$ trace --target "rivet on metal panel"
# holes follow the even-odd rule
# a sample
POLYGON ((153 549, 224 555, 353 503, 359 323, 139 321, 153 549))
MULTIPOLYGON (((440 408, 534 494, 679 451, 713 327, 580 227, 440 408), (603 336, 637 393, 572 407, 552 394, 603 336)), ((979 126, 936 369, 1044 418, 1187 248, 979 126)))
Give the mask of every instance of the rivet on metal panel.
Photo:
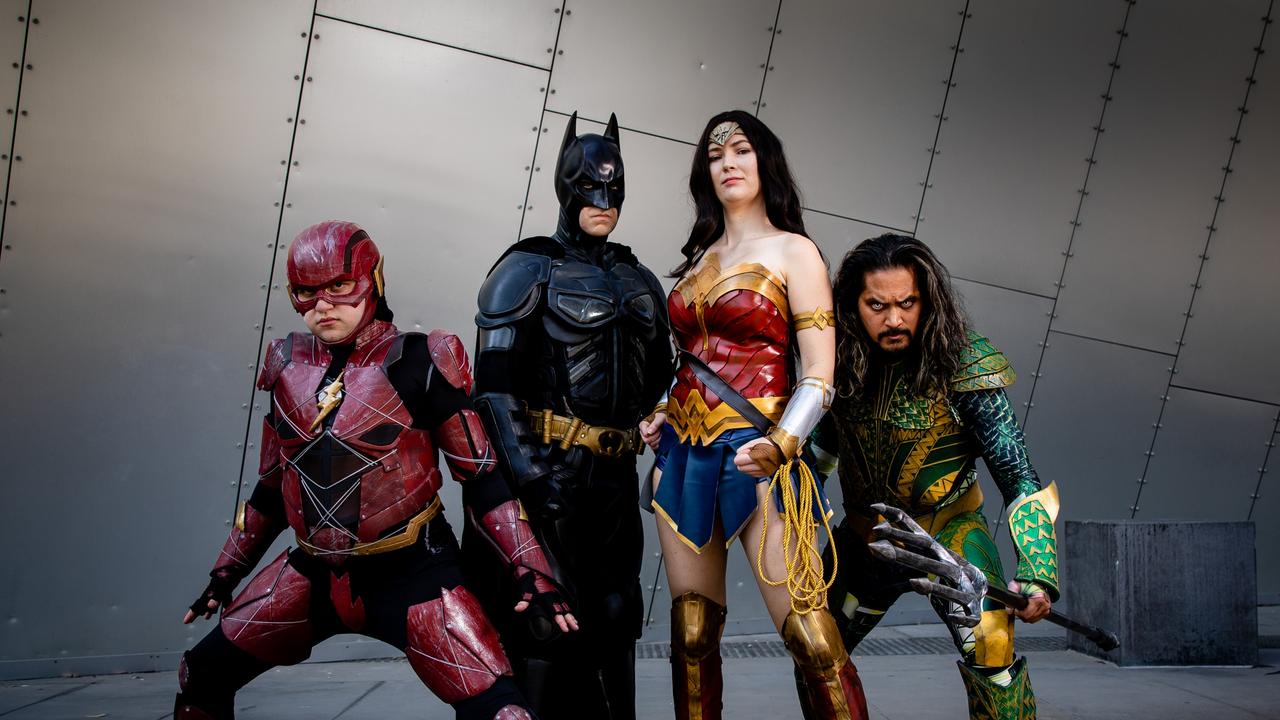
POLYGON ((767 102, 761 102, 760 107, 762 108, 767 107, 767 102))
POLYGON ((1136 484, 1142 485, 1146 484, 1147 480, 1146 482, 1144 478, 1138 478, 1136 482, 1138 483, 1136 484))
POLYGON ((554 13, 557 14, 561 13, 561 9, 557 7, 557 8, 554 9, 554 13))
MULTIPOLYGON (((238 449, 242 447, 242 443, 236 443, 236 448, 238 449)), ((234 481, 232 482, 233 486, 235 484, 234 481)))
POLYGON ((538 128, 539 127, 535 126, 531 128, 532 131, 537 132, 538 128))
POLYGON ((758 101, 754 100, 752 102, 751 100, 751 105, 757 105, 758 103, 758 101))
POLYGON ((557 91, 555 89, 551 89, 550 92, 550 94, 555 95, 557 91))
POLYGON ((534 208, 531 204, 527 209, 531 211, 535 209, 534 208))
POLYGON ((17 162, 22 162, 23 158, 23 157, 19 155, 15 155, 13 159, 17 162))
POLYGON ((540 87, 539 90, 540 94, 542 92, 545 92, 546 88, 544 87, 540 87))
POLYGON ((25 67, 28 70, 34 70, 33 65, 28 63, 25 67))
POLYGON ((273 284, 272 288, 277 290, 280 289, 280 285, 278 284, 273 284))
POLYGON ((241 409, 246 409, 248 408, 248 404, 247 403, 243 403, 241 407, 243 408, 241 409))
POLYGON ((1139 511, 1139 506, 1134 505, 1136 506, 1129 506, 1130 510, 1135 513, 1139 511))
POLYGON ((14 112, 15 111, 11 108, 6 108, 6 113, 12 115, 14 112))
POLYGON ((292 162, 292 164, 294 167, 298 167, 299 165, 299 161, 296 161, 296 160, 292 162))
POLYGON ((564 50, 562 49, 557 51, 557 55, 562 56, 563 56, 564 52, 564 50))
POLYGON ((260 408, 260 404, 256 404, 255 402, 254 406, 254 410, 259 410, 260 408))
POLYGON ((255 443, 251 442, 249 443, 248 444, 248 448, 252 449, 253 448, 255 447, 255 443))
MULTIPOLYGON (((286 208, 290 208, 292 207, 292 203, 290 202, 291 203, 286 203, 286 208)), ((295 164, 296 166, 296 163, 295 164)))
POLYGON ((774 27, 773 26, 769 26, 766 30, 768 32, 772 32, 774 31, 774 27))
POLYGON ((531 166, 525 166, 524 169, 525 171, 529 171, 531 168, 531 166))
POLYGON ((774 71, 775 68, 776 67, 771 65, 771 66, 768 67, 768 71, 774 71))
POLYGON ((20 68, 20 64, 17 62, 12 63, 12 68, 16 69, 20 68))
POLYGON ((268 331, 273 330, 273 326, 271 325, 267 325, 266 328, 268 331))
POLYGON ((549 132, 548 131, 548 128, 543 128, 542 132, 545 133, 549 132))
POLYGON ((313 35, 313 39, 319 40, 320 39, 320 35, 318 33, 313 35))
POLYGON ((287 160, 281 160, 280 163, 283 167, 283 165, 287 165, 287 160))
POLYGON ((294 76, 294 80, 296 81, 301 79, 301 76, 296 74, 294 76))
POLYGON ((280 205, 281 204, 277 201, 273 203, 274 208, 275 207, 279 207, 280 205))
POLYGON ((306 82, 313 82, 313 76, 309 76, 306 78, 306 82))
POLYGON ((547 48, 546 51, 549 54, 553 52, 553 48, 547 48))
MULTIPOLYGON (((264 283, 260 285, 260 289, 266 289, 267 285, 264 283)), ((254 325, 255 329, 256 329, 260 326, 257 324, 254 325)))
POLYGON ((517 209, 522 209, 524 208, 523 204, 521 204, 517 206, 517 209))
POLYGON ((16 200, 11 200, 9 203, 10 206, 16 206, 16 200))
MULTIPOLYGON (((762 63, 759 66, 760 69, 764 69, 766 66, 766 64, 762 63)), ((16 68, 16 63, 15 66, 16 68)))
POLYGON ((308 34, 307 32, 302 32, 300 35, 301 37, 306 38, 308 34))
POLYGON ((565 11, 565 15, 570 15, 572 14, 572 10, 570 9, 566 9, 565 11))
POLYGON ((536 172, 540 172, 541 169, 540 166, 535 166, 534 171, 536 172))
POLYGON ((287 123, 291 123, 293 122, 293 118, 291 117, 287 117, 286 120, 287 123))
POLYGON ((23 16, 18 16, 17 21, 20 22, 25 22, 25 17, 23 16))
POLYGON ((10 157, 6 154, 0 154, 0 160, 8 160, 10 157))

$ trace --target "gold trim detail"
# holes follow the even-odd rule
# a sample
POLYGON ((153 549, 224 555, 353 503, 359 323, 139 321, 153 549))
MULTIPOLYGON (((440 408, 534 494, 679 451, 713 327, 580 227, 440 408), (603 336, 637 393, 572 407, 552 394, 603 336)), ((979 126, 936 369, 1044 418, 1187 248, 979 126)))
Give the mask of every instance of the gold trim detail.
POLYGON ((790 459, 795 457, 799 454, 801 443, 801 439, 780 427, 776 426, 768 432, 766 436, 771 442, 777 446, 785 459, 790 459))
POLYGON ((1055 521, 1058 515, 1060 507, 1060 500, 1055 480, 1047 487, 1024 497, 1008 510, 1007 517, 1013 518, 1022 506, 1037 500, 1041 503, 1049 517, 1051 522, 1055 521))
POLYGON ((713 143, 717 145, 723 146, 734 133, 740 130, 740 125, 733 121, 725 121, 720 123, 712 129, 709 135, 709 140, 713 143))
MULTIPOLYGON (((724 432, 734 429, 752 427, 751 423, 741 416, 727 403, 722 402, 713 410, 708 407, 699 390, 692 389, 683 404, 675 396, 668 399, 667 419, 680 441, 695 444, 707 445, 724 432)), ((751 398, 747 400, 772 422, 777 423, 781 418, 789 396, 751 398)))
POLYGON ((410 546, 417 542, 423 526, 440 513, 443 508, 441 498, 437 495, 424 510, 409 520, 404 530, 397 534, 366 543, 358 543, 350 548, 342 550, 332 550, 313 545, 299 536, 295 536, 300 548, 312 555, 320 556, 329 555, 355 555, 360 556, 378 554, 395 550, 410 546))
POLYGON ((246 522, 247 500, 241 500, 238 505, 235 517, 234 524, 235 529, 240 532, 244 532, 246 527, 246 522))
POLYGON ((373 272, 373 278, 376 290, 379 297, 385 297, 384 288, 385 283, 383 267, 385 256, 380 255, 373 272))
POLYGON ((529 411, 528 416, 532 433, 541 435, 545 445, 557 441, 560 448, 566 450, 574 446, 584 447, 595 455, 601 457, 617 457, 638 452, 642 446, 638 428, 624 430, 603 426, 586 425, 580 418, 556 415, 549 408, 542 411, 529 411))
POLYGON ((342 379, 345 372, 344 368, 332 382, 323 389, 317 401, 318 414, 310 426, 310 430, 314 431, 322 422, 341 402, 343 385, 342 379))
POLYGON ((813 328, 819 331, 823 331, 829 327, 834 327, 836 319, 835 313, 831 310, 825 310, 821 308, 816 308, 813 312, 798 313, 793 316, 793 326, 796 331, 813 328))

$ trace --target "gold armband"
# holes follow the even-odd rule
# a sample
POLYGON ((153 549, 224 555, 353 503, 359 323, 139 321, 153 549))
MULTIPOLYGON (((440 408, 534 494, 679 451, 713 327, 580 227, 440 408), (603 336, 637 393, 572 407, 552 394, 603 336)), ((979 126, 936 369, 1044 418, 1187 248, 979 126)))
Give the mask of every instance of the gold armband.
POLYGON ((811 312, 798 313, 793 316, 793 327, 797 331, 809 328, 813 328, 822 331, 830 327, 834 327, 836 318, 834 311, 817 308, 811 312))

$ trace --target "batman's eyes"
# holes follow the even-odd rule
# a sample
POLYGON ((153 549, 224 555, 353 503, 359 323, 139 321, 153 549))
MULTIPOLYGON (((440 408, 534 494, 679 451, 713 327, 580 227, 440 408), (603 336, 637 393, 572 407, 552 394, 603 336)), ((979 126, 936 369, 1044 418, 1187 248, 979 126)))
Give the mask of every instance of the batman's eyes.
POLYGON ((577 183, 578 189, 584 191, 591 191, 597 188, 595 182, 585 181, 581 181, 577 183))
POLYGON ((612 191, 618 191, 622 188, 619 183, 610 183, 607 188, 612 191))

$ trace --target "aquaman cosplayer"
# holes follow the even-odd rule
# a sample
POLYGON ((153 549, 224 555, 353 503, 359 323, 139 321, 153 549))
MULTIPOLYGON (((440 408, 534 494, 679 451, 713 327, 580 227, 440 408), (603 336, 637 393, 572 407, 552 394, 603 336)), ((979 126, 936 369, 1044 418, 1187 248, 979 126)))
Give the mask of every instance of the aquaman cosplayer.
MULTIPOLYGON (((985 338, 969 329, 945 269, 929 248, 914 238, 888 234, 862 242, 843 259, 834 287, 839 338, 835 382, 838 393, 828 420, 814 435, 814 455, 835 452, 847 515, 832 535, 839 573, 828 593, 829 606, 851 653, 919 573, 872 557, 867 548, 873 526, 882 520, 869 506, 880 502, 902 509, 937 540, 984 572, 990 584, 1005 585, 999 554, 983 513, 983 499, 975 464, 982 457, 1001 493, 1018 561, 1010 589, 1028 598, 1028 607, 1015 615, 1031 623, 1046 616, 1059 593, 1054 522, 1059 504, 1055 485, 1043 488, 1027 456, 1023 434, 1004 390, 1016 379, 1008 360, 985 338)), ((983 600, 980 624, 970 629, 949 621, 950 603, 932 597, 962 657, 958 663, 972 719, 1024 720, 1037 715, 1025 657, 1014 658, 1012 613, 991 600, 983 600)), ((830 572, 833 556, 830 545, 823 560, 830 572)))

